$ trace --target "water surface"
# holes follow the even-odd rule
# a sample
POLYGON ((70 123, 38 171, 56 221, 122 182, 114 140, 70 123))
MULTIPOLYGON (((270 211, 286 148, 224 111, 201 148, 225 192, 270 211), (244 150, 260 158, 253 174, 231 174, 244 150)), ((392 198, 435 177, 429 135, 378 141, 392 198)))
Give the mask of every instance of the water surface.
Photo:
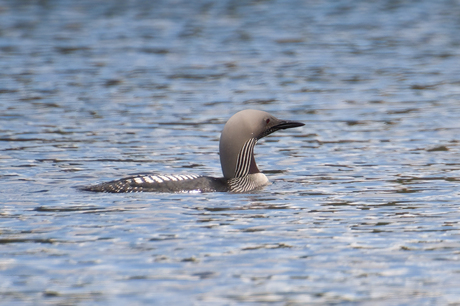
POLYGON ((0 297, 3 304, 180 305, 302 305, 306 304, 441 305, 460 303, 460 215, 459 211, 460 53, 460 4, 456 1, 221 1, 44 1, 40 2, 0 0, 0 286, 0 297), (263 139, 256 148, 257 163, 273 183, 260 191, 246 194, 211 193, 201 194, 100 194, 80 192, 74 187, 109 180, 140 172, 201 174, 221 176, 217 143, 224 124, 231 115, 244 108, 262 109, 282 118, 305 122, 305 127, 279 132, 263 139))

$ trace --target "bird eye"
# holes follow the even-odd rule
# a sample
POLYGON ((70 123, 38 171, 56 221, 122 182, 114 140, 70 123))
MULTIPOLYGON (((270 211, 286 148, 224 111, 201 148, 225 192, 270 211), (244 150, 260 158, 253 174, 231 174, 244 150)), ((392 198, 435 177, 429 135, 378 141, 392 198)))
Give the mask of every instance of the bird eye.
POLYGON ((266 124, 267 124, 271 121, 270 120, 268 117, 266 120, 266 124))

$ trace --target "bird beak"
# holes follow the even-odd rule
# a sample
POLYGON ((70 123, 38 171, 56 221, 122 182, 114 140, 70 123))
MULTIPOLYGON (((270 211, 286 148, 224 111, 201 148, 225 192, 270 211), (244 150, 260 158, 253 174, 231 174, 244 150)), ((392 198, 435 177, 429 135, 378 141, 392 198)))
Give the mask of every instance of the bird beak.
POLYGON ((257 139, 260 139, 277 131, 283 129, 295 128, 296 127, 304 126, 304 124, 299 122, 287 120, 278 120, 278 123, 269 128, 270 129, 265 130, 262 134, 257 137, 257 139))
POLYGON ((284 129, 294 128, 297 127, 304 126, 305 124, 300 122, 287 120, 280 120, 280 122, 276 125, 272 127, 277 130, 284 129))

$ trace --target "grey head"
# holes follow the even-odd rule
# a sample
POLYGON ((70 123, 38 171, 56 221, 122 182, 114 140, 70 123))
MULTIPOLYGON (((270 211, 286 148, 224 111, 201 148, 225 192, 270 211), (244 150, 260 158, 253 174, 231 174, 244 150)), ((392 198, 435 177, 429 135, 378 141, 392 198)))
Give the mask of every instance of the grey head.
POLYGON ((239 112, 232 116, 225 125, 221 135, 219 148, 220 158, 223 174, 226 179, 238 178, 260 172, 255 162, 254 155, 254 147, 258 140, 278 130, 303 126, 304 124, 299 122, 286 120, 280 120, 266 112, 257 110, 248 109, 239 112))

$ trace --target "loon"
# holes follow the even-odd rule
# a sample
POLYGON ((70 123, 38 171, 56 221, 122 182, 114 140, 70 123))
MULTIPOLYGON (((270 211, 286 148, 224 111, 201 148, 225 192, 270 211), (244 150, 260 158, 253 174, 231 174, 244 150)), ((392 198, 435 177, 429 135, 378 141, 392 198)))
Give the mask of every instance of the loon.
POLYGON ((191 174, 183 175, 137 175, 95 185, 85 186, 79 189, 86 191, 113 193, 153 192, 248 192, 259 188, 269 183, 268 178, 258 170, 254 157, 254 147, 258 140, 278 130, 293 128, 303 126, 300 122, 278 119, 266 112, 258 110, 247 109, 237 113, 230 118, 225 125, 220 138, 219 149, 223 178, 218 178, 191 174))

